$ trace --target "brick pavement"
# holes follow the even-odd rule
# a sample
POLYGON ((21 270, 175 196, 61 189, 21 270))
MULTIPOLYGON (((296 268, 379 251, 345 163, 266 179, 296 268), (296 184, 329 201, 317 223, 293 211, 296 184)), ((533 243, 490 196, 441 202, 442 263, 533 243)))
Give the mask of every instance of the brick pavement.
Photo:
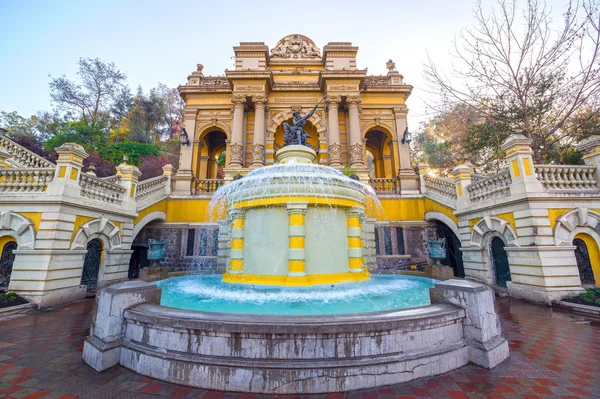
MULTIPOLYGON (((497 298, 496 307, 501 316, 503 332, 510 344, 511 358, 491 371, 472 366, 463 367, 457 371, 439 376, 376 389, 302 397, 324 399, 371 399, 438 398, 442 399, 481 398, 513 399, 556 398, 570 399, 600 397, 600 323, 553 311, 546 307, 537 306, 506 298, 497 298)), ((83 341, 88 333, 94 301, 86 300, 47 311, 36 311, 26 315, 0 322, 0 397, 32 399, 116 398, 120 399, 169 398, 233 399, 262 399, 270 396, 264 395, 217 392, 178 386, 138 375, 121 367, 115 367, 99 374, 81 361, 83 341)), ((299 398, 297 395, 278 398, 299 398)))

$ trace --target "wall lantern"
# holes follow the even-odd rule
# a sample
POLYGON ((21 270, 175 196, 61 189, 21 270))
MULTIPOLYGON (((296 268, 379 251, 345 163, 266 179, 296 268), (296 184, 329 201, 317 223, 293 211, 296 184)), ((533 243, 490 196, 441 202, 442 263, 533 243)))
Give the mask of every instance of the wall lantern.
POLYGON ((185 128, 183 128, 180 136, 181 144, 185 146, 189 146, 189 138, 187 132, 185 128))
POLYGON ((411 140, 411 135, 407 127, 404 132, 401 140, 402 144, 410 144, 411 140))

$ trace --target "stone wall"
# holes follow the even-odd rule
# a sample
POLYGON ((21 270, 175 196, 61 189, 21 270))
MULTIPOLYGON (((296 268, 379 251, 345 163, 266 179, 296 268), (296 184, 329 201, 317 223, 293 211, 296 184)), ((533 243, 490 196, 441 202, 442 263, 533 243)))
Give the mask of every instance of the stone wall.
POLYGON ((170 272, 189 272, 212 273, 216 272, 217 262, 218 236, 219 226, 215 223, 189 224, 152 223, 144 227, 134 240, 133 246, 147 247, 149 238, 158 239, 165 238, 169 240, 165 257, 161 265, 169 268, 170 272))
POLYGON ((429 260, 427 253, 425 239, 426 237, 437 238, 435 226, 404 226, 391 222, 375 223, 375 243, 377 259, 377 270, 409 270, 411 265, 416 265, 418 270, 422 270, 423 266, 427 265, 429 260))

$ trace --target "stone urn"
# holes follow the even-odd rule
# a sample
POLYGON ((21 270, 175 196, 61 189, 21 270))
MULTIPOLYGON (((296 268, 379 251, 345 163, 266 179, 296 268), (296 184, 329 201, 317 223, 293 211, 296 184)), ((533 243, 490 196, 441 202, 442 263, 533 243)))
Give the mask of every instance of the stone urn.
POLYGON ((434 262, 433 266, 440 267, 444 266, 440 262, 441 259, 445 259, 447 255, 446 246, 446 239, 444 238, 436 239, 432 239, 427 237, 426 239, 427 247, 427 251, 429 256, 434 262))
MULTIPOLYGON (((158 263, 164 259, 166 251, 166 247, 168 243, 168 239, 164 238, 157 240, 150 238, 148 241, 149 247, 147 255, 147 259, 153 262, 152 267, 155 271, 158 267, 158 263)), ((160 268, 160 278, 168 278, 168 268, 160 268)))

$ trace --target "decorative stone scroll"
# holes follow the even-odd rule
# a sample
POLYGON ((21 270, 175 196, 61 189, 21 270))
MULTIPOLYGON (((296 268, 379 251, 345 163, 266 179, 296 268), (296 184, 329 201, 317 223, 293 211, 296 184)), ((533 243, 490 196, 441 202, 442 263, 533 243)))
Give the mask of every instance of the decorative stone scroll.
POLYGON ((271 51, 271 59, 314 59, 321 58, 320 50, 311 39, 303 35, 296 34, 292 35, 289 35, 280 40, 275 47, 271 51))
POLYGON ((341 162, 341 155, 342 147, 339 143, 334 143, 328 147, 328 151, 329 159, 330 163, 337 162, 341 162))
POLYGON ((363 158, 362 144, 358 143, 356 143, 350 146, 350 163, 352 164, 357 163, 361 163, 363 158))
POLYGON ((237 162, 238 163, 242 163, 243 159, 243 147, 242 145, 237 143, 233 143, 230 147, 230 155, 231 163, 237 162))
POLYGON ((261 144, 254 144, 252 147, 252 162, 255 163, 263 163, 264 165, 265 159, 265 146, 261 144))

